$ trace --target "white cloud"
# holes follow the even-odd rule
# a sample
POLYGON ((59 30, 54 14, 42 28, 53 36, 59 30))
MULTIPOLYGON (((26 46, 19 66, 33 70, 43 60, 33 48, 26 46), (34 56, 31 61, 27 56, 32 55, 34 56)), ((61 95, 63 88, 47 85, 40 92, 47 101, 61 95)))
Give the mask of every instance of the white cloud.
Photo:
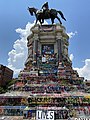
MULTIPOLYGON (((32 24, 28 22, 25 28, 25 29, 20 28, 16 29, 16 32, 20 34, 19 37, 20 35, 20 39, 17 39, 14 43, 13 48, 8 54, 9 58, 8 59, 8 67, 12 69, 14 72, 14 77, 17 77, 20 71, 23 70, 25 61, 26 61, 27 57, 28 50, 27 45, 27 39, 28 35, 32 34, 31 33, 30 29, 35 25, 35 20, 33 24, 32 22, 32 24)), ((48 24, 45 20, 43 24, 48 24)), ((39 22, 38 23, 39 25, 39 22)))
POLYGON ((8 62, 8 67, 12 69, 14 72, 14 76, 16 77, 20 71, 21 70, 24 68, 24 64, 27 57, 27 51, 28 53, 27 46, 27 36, 31 33, 30 28, 35 25, 35 22, 32 24, 28 22, 28 23, 25 28, 26 29, 22 29, 20 28, 16 29, 16 32, 20 34, 20 39, 18 39, 14 42, 13 49, 7 54, 9 55, 8 62))
MULTIPOLYGON (((83 61, 84 62, 84 66, 80 68, 76 67, 78 68, 75 68, 73 67, 74 70, 78 70, 77 71, 80 77, 84 77, 85 79, 90 80, 90 59, 85 59, 87 60, 83 61)), ((69 57, 72 62, 74 58, 74 55, 72 54, 70 54, 70 57, 69 57)))
MULTIPOLYGON (((84 77, 85 79, 90 80, 90 59, 87 59, 83 62, 85 63, 83 67, 79 68, 72 68, 76 70, 77 70, 78 73, 80 77, 84 77)), ((69 37, 70 38, 71 38, 77 34, 77 31, 73 32, 67 33, 69 37)), ((74 58, 73 54, 70 54, 70 59, 72 62, 74 58)))
POLYGON ((68 38, 71 38, 77 34, 77 31, 68 33, 66 34, 70 37, 68 38))
POLYGON ((72 54, 70 54, 70 57, 69 57, 72 62, 74 58, 74 55, 72 54))
POLYGON ((75 68, 73 69, 77 70, 80 76, 86 78, 84 79, 90 80, 90 59, 87 59, 83 62, 85 63, 83 67, 81 68, 75 68))
MULTIPOLYGON (((28 53, 27 44, 27 36, 30 35, 31 31, 30 30, 31 27, 35 25, 35 22, 32 24, 28 22, 28 23, 25 28, 26 29, 22 29, 20 28, 16 29, 16 32, 20 34, 20 39, 18 39, 14 42, 13 49, 7 54, 9 55, 8 62, 8 67, 12 69, 13 69, 15 78, 19 73, 21 69, 22 70, 23 70, 25 61, 27 57, 27 51, 28 53)), ((85 77, 85 79, 86 79, 90 80, 90 59, 87 59, 84 61, 85 65, 81 68, 75 68, 73 69, 77 70, 80 76, 85 77)), ((78 33, 76 32, 70 32, 72 33, 68 33, 68 34, 70 38, 76 34, 78 33)), ((72 61, 74 57, 72 53, 70 56, 70 60, 72 61)), ((47 24, 47 22, 44 23, 47 24)))

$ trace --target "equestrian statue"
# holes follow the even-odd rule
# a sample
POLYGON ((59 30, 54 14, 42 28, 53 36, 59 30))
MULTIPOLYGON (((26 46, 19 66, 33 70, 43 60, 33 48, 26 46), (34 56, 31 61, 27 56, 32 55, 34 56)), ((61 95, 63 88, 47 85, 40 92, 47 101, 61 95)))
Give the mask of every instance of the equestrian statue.
POLYGON ((58 12, 63 20, 64 18, 65 22, 66 20, 62 12, 55 9, 49 9, 48 2, 45 2, 44 5, 43 5, 41 10, 39 10, 33 7, 31 8, 28 7, 28 9, 31 15, 33 16, 33 12, 35 14, 36 20, 36 24, 38 20, 40 23, 40 24, 44 23, 44 19, 51 19, 53 25, 54 21, 54 19, 57 18, 61 25, 62 23, 59 17, 57 16, 58 14, 58 12))

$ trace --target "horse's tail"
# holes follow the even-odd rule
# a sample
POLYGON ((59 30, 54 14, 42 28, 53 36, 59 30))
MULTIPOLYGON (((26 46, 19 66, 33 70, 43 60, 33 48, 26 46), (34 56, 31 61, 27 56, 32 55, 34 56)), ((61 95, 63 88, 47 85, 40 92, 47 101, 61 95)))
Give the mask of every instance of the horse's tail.
POLYGON ((62 12, 60 11, 56 11, 61 15, 62 19, 64 19, 66 22, 66 20, 62 12))

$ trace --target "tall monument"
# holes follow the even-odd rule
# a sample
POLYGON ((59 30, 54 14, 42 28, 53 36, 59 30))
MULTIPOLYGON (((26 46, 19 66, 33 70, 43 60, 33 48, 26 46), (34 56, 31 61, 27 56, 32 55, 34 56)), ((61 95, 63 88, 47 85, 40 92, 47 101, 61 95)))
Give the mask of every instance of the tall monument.
POLYGON ((78 119, 80 117, 77 115, 78 111, 81 113, 80 111, 84 110, 83 114, 89 113, 90 112, 86 112, 90 103, 89 100, 90 96, 83 94, 84 89, 85 87, 83 82, 84 78, 79 76, 77 72, 77 71, 72 68, 72 62, 69 57, 68 51, 69 43, 69 36, 67 35, 65 27, 62 24, 57 14, 58 12, 65 21, 64 15, 63 15, 61 11, 58 11, 54 9, 49 10, 48 3, 47 1, 42 7, 43 9, 45 6, 45 9, 38 11, 34 7, 32 8, 28 8, 31 15, 35 12, 36 20, 36 24, 32 27, 30 31, 31 34, 27 37, 27 41, 28 53, 27 58, 25 62, 25 66, 24 70, 20 71, 17 81, 14 85, 10 87, 11 92, 7 93, 1 98, 0 102, 2 113, 2 114, 9 115, 17 115, 19 116, 24 115, 23 119, 24 118, 27 119, 27 118, 35 120, 51 120, 67 119, 71 117, 78 119), (42 25, 42 24, 46 18, 50 18, 53 24, 56 17, 59 21, 59 24, 54 24, 42 25), (37 24, 38 19, 41 24, 37 24), (83 110, 83 106, 85 107, 83 110))
POLYGON ((69 37, 66 32, 66 30, 64 26, 62 26, 62 23, 57 13, 59 13, 62 19, 66 20, 62 12, 55 9, 49 9, 48 2, 47 2, 42 6, 42 10, 38 11, 35 7, 31 8, 28 7, 28 9, 31 15, 35 14, 36 18, 36 23, 31 29, 32 33, 27 38, 28 43, 27 44, 28 50, 28 54, 27 59, 25 63, 25 67, 23 71, 20 72, 19 77, 20 79, 25 80, 26 80, 28 76, 28 79, 33 76, 42 76, 46 77, 50 75, 51 76, 55 76, 61 81, 63 80, 71 84, 79 84, 83 82, 84 78, 79 76, 76 70, 73 70, 72 66, 72 62, 69 57, 68 52, 69 41, 69 37), (44 19, 51 19, 52 23, 53 24, 44 25, 42 25, 42 24, 44 21, 44 19), (59 24, 54 24, 53 25, 55 17, 56 18, 59 20, 59 24), (38 20, 41 24, 41 25, 39 25, 37 23, 38 20))
MULTIPOLYGON (((30 34, 27 38, 28 42, 27 44, 28 50, 28 54, 27 59, 25 63, 25 68, 24 70, 20 72, 19 76, 26 76, 23 74, 27 74, 27 76, 33 76, 31 75, 42 76, 47 76, 52 75, 57 76, 61 81, 62 79, 64 80, 71 83, 72 84, 77 84, 83 82, 84 78, 79 76, 76 70, 73 70, 72 66, 72 62, 69 57, 68 52, 69 41, 69 36, 67 35, 65 27, 59 24, 49 25, 39 25, 37 24, 31 28, 32 34, 30 34)), ((26 78, 25 78, 23 79, 28 79, 26 78)))

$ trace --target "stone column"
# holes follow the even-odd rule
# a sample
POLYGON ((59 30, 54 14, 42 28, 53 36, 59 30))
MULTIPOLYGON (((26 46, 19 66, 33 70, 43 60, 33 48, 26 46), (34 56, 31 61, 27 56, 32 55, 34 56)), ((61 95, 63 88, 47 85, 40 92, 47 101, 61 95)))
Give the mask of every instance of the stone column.
POLYGON ((61 39, 57 39, 57 43, 58 51, 58 58, 59 62, 62 61, 62 54, 63 48, 63 44, 61 39))
POLYGON ((36 62, 37 65, 37 59, 38 47, 38 36, 35 35, 34 37, 33 50, 33 61, 36 62))

